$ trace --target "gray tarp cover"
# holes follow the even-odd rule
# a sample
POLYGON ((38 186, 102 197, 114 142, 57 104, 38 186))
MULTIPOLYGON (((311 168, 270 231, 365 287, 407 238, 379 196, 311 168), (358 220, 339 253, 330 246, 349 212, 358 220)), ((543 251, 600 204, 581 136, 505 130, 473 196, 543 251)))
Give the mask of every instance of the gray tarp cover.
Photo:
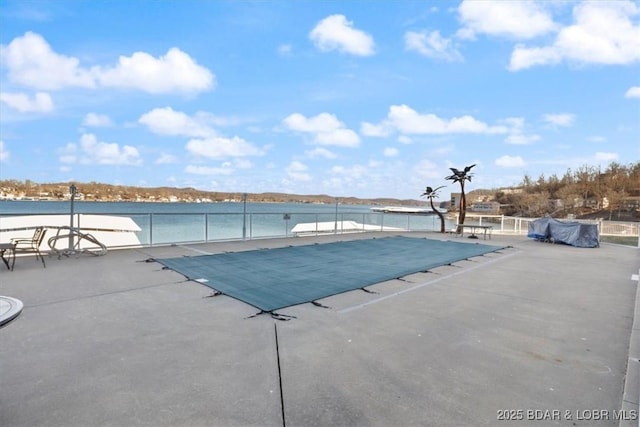
POLYGON ((359 240, 210 255, 161 259, 157 261, 189 278, 256 307, 264 311, 270 311, 307 302, 392 279, 495 251, 504 247, 477 244, 396 236, 376 239, 359 240))
POLYGON ((562 243, 578 247, 599 247, 599 234, 597 224, 586 224, 574 221, 560 221, 550 217, 544 217, 528 223, 528 237, 562 243))

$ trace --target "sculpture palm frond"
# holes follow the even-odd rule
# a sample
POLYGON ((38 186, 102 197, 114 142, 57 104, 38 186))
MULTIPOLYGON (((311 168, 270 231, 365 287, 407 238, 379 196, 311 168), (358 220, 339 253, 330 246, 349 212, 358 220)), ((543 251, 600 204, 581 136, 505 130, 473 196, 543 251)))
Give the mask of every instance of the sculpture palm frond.
POLYGON ((471 181, 472 174, 469 173, 471 169, 476 165, 475 164, 467 166, 461 171, 455 168, 448 168, 454 173, 451 175, 444 178, 450 180, 454 182, 458 182, 462 183, 466 180, 471 181))
POLYGON ((438 196, 437 193, 438 190, 445 187, 446 186, 442 186, 435 188, 435 189, 429 186, 427 186, 424 192, 424 193, 421 194, 421 196, 426 197, 430 199, 434 198, 438 196))

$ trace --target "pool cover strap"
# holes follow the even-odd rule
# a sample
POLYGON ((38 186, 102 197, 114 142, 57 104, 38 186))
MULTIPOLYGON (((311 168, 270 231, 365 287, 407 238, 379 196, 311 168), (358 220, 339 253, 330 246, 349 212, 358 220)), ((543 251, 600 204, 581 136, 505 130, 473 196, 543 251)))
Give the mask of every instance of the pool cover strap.
POLYGON ((330 296, 419 272, 502 249, 503 247, 419 238, 396 236, 380 238, 357 240, 230 253, 162 259, 156 261, 188 278, 267 312, 294 305, 315 301, 330 296))

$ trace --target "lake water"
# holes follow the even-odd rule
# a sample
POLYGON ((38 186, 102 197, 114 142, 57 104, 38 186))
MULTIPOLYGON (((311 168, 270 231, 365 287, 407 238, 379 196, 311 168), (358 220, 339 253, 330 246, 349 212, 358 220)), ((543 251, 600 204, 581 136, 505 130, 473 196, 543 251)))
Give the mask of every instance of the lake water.
MULTIPOLYGON (((98 202, 76 201, 74 205, 74 213, 127 216, 133 219, 143 230, 137 235, 143 244, 158 244, 237 239, 249 239, 273 237, 290 237, 292 228, 301 223, 308 223, 342 221, 352 221, 363 224, 414 230, 439 230, 440 222, 437 216, 387 214, 371 212, 370 206, 356 205, 343 205, 284 203, 246 203, 246 208, 243 203, 156 203, 134 202, 98 202)), ((70 214, 70 201, 0 201, 0 215, 70 214)), ((450 228, 453 224, 447 220, 446 227, 450 228)))

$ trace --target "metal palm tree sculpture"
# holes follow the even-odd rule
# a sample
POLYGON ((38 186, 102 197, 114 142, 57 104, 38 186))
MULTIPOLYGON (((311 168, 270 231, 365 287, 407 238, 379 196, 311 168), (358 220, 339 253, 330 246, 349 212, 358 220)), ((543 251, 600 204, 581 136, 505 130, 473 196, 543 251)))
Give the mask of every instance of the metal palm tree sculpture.
POLYGON ((427 186, 424 193, 420 195, 429 199, 431 206, 432 210, 439 216, 441 224, 440 232, 443 233, 445 232, 445 220, 443 214, 438 210, 434 206, 433 199, 438 197, 437 191, 446 186, 441 186, 434 189, 431 187, 427 186))
POLYGON ((471 182, 472 175, 470 171, 475 165, 475 164, 465 167, 463 171, 454 168, 450 168, 453 174, 445 178, 445 179, 460 183, 461 191, 461 195, 459 213, 459 217, 458 226, 464 224, 465 215, 466 211, 466 200, 464 187, 465 185, 465 181, 471 182))

